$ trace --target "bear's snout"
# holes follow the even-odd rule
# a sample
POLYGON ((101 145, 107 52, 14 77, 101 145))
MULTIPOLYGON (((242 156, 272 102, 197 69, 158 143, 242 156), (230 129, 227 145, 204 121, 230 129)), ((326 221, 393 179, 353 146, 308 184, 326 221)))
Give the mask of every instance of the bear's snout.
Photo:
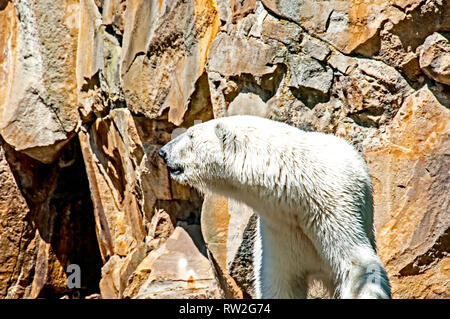
POLYGON ((184 171, 183 167, 182 167, 179 165, 172 163, 172 161, 169 161, 167 151, 163 148, 166 148, 164 147, 160 149, 159 149, 157 153, 163 160, 167 166, 169 170, 173 177, 174 176, 182 174, 184 171))

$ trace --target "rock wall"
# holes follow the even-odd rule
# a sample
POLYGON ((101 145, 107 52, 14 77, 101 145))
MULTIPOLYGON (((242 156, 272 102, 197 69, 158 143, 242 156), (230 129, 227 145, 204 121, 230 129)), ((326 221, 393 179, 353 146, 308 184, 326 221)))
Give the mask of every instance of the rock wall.
MULTIPOLYGON (((378 252, 387 267, 395 298, 450 298, 450 195, 450 2, 443 0, 350 1, 266 0, 170 0, 158 1, 136 0, 0 0, 0 298, 70 297, 135 298, 247 298, 253 295, 251 276, 251 251, 255 219, 250 208, 212 194, 205 197, 171 180, 156 151, 174 135, 199 121, 236 114, 253 114, 288 123, 303 129, 321 131, 345 137, 366 157, 373 178, 378 252), (69 264, 80 265, 82 285, 74 290, 67 286, 69 264)), ((310 297, 324 297, 318 288, 310 297)))

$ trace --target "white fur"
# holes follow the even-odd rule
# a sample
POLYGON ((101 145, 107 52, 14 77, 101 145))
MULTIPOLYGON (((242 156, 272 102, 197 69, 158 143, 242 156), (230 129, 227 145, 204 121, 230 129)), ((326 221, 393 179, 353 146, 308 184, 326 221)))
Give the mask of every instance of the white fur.
POLYGON ((182 167, 183 173, 171 175, 178 182, 191 185, 204 192, 214 192, 242 202, 253 208, 259 215, 257 238, 254 254, 256 278, 257 298, 305 298, 310 280, 321 280, 333 296, 339 298, 391 298, 387 274, 376 252, 373 225, 372 185, 366 164, 360 155, 345 141, 332 135, 303 131, 285 124, 253 116, 231 116, 196 125, 163 147, 169 168, 182 167))

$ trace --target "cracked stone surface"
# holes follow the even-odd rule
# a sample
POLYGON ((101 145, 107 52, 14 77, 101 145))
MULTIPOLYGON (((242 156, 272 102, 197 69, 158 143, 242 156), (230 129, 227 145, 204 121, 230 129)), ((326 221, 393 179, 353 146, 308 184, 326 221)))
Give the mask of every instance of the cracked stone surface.
MULTIPOLYGON (((224 116, 250 114, 271 118, 304 129, 338 135, 348 140, 366 157, 373 180, 378 251, 388 270, 394 298, 450 298, 449 216, 450 100, 449 59, 450 2, 443 0, 352 1, 348 0, 176 0, 158 1, 136 0, 67 0, 61 1, 13 0, 0 3, 0 298, 68 298, 98 294, 103 298, 249 298, 254 294, 251 267, 255 216, 249 208, 219 196, 203 195, 172 180, 156 151, 175 135, 198 122, 224 116), (79 290, 67 288, 67 265, 77 262, 85 275, 79 290)), ((308 292, 311 298, 326 298, 319 285, 308 292)))

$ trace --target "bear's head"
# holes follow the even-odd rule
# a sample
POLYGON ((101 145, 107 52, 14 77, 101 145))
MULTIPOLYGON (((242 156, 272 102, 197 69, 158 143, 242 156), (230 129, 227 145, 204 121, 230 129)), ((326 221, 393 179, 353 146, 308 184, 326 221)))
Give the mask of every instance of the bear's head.
POLYGON ((169 142, 158 151, 159 156, 163 159, 167 166, 170 174, 172 178, 181 184, 193 186, 200 190, 211 187, 210 183, 214 183, 223 178, 226 171, 224 167, 227 155, 225 150, 229 144, 227 140, 232 139, 231 132, 221 121, 216 120, 212 120, 207 122, 195 125, 191 127, 186 131, 169 142))

